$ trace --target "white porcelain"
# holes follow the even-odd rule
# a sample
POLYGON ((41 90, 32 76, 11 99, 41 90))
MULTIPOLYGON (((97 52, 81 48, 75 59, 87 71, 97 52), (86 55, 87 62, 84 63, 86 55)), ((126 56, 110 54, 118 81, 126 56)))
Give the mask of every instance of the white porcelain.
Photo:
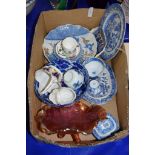
POLYGON ((71 37, 68 37, 66 38, 62 41, 58 42, 56 45, 56 53, 59 57, 64 58, 71 59, 75 58, 79 55, 80 51, 80 47, 76 40, 73 38, 71 40, 71 37))
POLYGON ((49 96, 49 100, 53 102, 54 104, 59 105, 66 105, 72 103, 74 101, 76 97, 76 93, 70 88, 65 87, 61 87, 61 88, 56 89, 55 88, 49 96))
POLYGON ((97 80, 91 80, 88 86, 90 92, 91 92, 95 95, 96 95, 102 92, 102 89, 100 85, 101 83, 97 80))
POLYGON ((98 88, 99 86, 99 82, 96 80, 91 80, 93 81, 89 81, 91 82, 89 83, 91 88, 94 89, 98 88))
POLYGON ((60 82, 62 80, 63 74, 58 68, 52 65, 48 66, 44 66, 44 68, 43 68, 45 72, 51 76, 52 76, 53 80, 53 82, 60 82), (56 76, 56 74, 57 74, 57 75, 56 76))
POLYGON ((42 69, 38 70, 35 72, 35 80, 39 83, 39 87, 38 89, 39 95, 41 93, 46 86, 47 84, 50 80, 50 76, 42 69))
POLYGON ((60 70, 57 68, 51 65, 49 66, 45 66, 41 69, 37 70, 35 73, 35 80, 39 83, 38 86, 37 90, 40 95, 47 94, 45 93, 50 93, 52 90, 60 87, 60 81, 62 80, 62 76, 63 76, 60 70))
POLYGON ((40 95, 42 95, 48 92, 50 93, 51 91, 60 87, 60 84, 56 82, 53 82, 53 81, 52 77, 50 81, 46 86, 40 93, 40 95))
POLYGON ((101 62, 97 61, 90 61, 89 63, 85 64, 85 68, 86 68, 90 77, 95 77, 100 75, 100 73, 101 75, 104 69, 104 67, 101 62))
POLYGON ((64 83, 69 87, 75 90, 79 88, 80 86, 81 88, 81 86, 84 82, 84 76, 80 73, 74 70, 75 69, 71 69, 67 71, 64 75, 64 83))
POLYGON ((74 38, 70 37, 65 38, 62 42, 62 47, 64 50, 64 51, 68 53, 69 52, 71 52, 75 50, 78 43, 77 42, 74 38))

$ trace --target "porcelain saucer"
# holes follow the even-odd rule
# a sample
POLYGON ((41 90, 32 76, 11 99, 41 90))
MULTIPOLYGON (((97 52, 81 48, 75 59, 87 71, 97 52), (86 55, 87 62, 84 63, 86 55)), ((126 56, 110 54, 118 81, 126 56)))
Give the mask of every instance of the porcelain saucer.
POLYGON ((123 42, 124 38, 126 25, 125 20, 125 15, 123 10, 120 4, 116 3, 114 4, 113 4, 107 9, 106 10, 104 15, 100 23, 99 27, 102 33, 104 33, 106 42, 106 46, 103 49, 104 52, 101 55, 101 57, 105 60, 109 60, 116 56, 117 52, 118 54, 119 49, 123 42))
MULTIPOLYGON (((79 25, 65 24, 67 25, 62 25, 50 31, 46 36, 44 40, 44 45, 46 45, 43 49, 45 57, 46 57, 49 62, 52 62, 55 58, 55 57, 59 58, 57 54, 56 55, 55 47, 57 43, 61 41, 67 37, 72 37, 77 40, 77 41, 80 45, 80 53, 76 59, 72 59, 71 61, 77 61, 82 62, 83 60, 80 60, 83 58, 84 60, 88 58, 91 57, 95 56, 97 52, 97 42, 95 38, 94 34, 90 33, 88 29, 83 27, 79 25), (50 44, 51 48, 49 49, 53 49, 53 52, 45 52, 48 50, 44 50, 50 47, 49 46, 50 44)), ((50 50, 49 50, 47 51, 52 51, 50 50)))

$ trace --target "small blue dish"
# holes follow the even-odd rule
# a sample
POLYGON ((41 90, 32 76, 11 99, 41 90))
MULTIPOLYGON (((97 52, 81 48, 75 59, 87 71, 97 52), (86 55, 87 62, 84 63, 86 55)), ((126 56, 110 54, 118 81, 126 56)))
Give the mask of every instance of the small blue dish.
POLYGON ((58 58, 63 60, 74 61, 81 63, 87 58, 95 56, 97 52, 97 42, 95 37, 94 34, 90 33, 90 31, 86 28, 79 25, 65 24, 67 25, 62 25, 57 27, 49 32, 45 37, 44 40, 44 44, 48 46, 43 48, 44 54, 48 61, 51 62, 55 59, 58 58), (80 47, 80 51, 77 57, 71 59, 67 58, 64 59, 58 55, 56 51, 56 47, 57 43, 58 43, 68 37, 71 37, 75 39, 76 40, 80 47), (49 52, 50 50, 49 54, 46 50, 44 50, 49 48, 49 46, 51 46, 49 52))
MULTIPOLYGON (((62 73, 63 74, 67 71, 71 69, 77 70, 79 72, 84 76, 84 82, 81 87, 73 91, 77 92, 76 93, 76 98, 74 102, 69 104, 65 104, 65 106, 68 105, 73 104, 75 102, 79 101, 83 95, 86 89, 87 85, 89 81, 89 77, 87 71, 83 66, 78 63, 74 62, 72 63, 68 61, 65 60, 55 59, 56 60, 52 62, 46 65, 46 66, 50 66, 51 65, 59 69, 62 73)), ((43 102, 51 106, 61 107, 63 105, 56 105, 52 103, 49 99, 49 97, 50 93, 45 93, 47 94, 40 95, 38 91, 39 85, 39 84, 35 79, 34 85, 34 89, 37 97, 43 102)), ((61 87, 67 87, 67 86, 62 79, 60 86, 61 84, 61 87)))
POLYGON ((119 130, 119 124, 117 120, 110 114, 108 112, 107 117, 108 118, 102 121, 99 121, 96 127, 94 127, 93 132, 94 137, 99 140, 101 140, 109 136, 115 132, 119 130))
POLYGON ((84 99, 93 104, 105 104, 109 101, 113 99, 111 98, 116 94, 117 90, 117 86, 115 76, 113 71, 111 67, 107 64, 101 60, 97 58, 89 58, 91 59, 87 59, 83 64, 87 70, 89 75, 89 78, 90 80, 86 90, 83 96, 84 99))

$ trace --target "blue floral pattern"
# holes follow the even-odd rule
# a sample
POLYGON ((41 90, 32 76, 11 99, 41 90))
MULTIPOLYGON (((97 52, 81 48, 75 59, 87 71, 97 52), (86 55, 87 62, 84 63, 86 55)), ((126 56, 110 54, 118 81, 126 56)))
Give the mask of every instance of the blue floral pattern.
POLYGON ((112 99, 112 97, 116 94, 117 90, 117 86, 115 76, 111 67, 107 64, 101 60, 97 58, 90 58, 83 63, 84 65, 90 62, 91 61, 99 61, 104 67, 105 68, 103 72, 98 76, 94 78, 89 77, 90 81, 95 79, 99 83, 99 87, 95 90, 93 89, 88 85, 85 93, 84 94, 83 98, 89 102, 93 104, 105 104, 112 99))
POLYGON ((109 113, 107 115, 107 119, 103 120, 104 121, 99 121, 96 127, 94 127, 93 132, 94 137, 95 137, 99 140, 103 139, 109 136, 113 133, 119 130, 119 124, 117 120, 109 113))
MULTIPOLYGON (((82 98, 83 94, 85 91, 88 84, 89 80, 88 72, 87 71, 83 66, 76 62, 71 63, 71 62, 65 60, 55 59, 54 61, 46 65, 46 66, 50 66, 50 65, 54 66, 59 69, 62 73, 64 73, 69 70, 71 69, 75 69, 76 70, 84 76, 84 83, 80 86, 82 87, 79 87, 75 90, 76 94, 76 98, 74 102, 67 105, 74 104, 72 103, 76 102, 82 98)), ((55 105, 49 100, 49 96, 50 94, 48 93, 41 95, 38 93, 39 84, 35 79, 34 85, 34 89, 37 96, 40 100, 49 105, 56 106, 58 107, 63 105, 55 105)), ((61 84, 62 87, 67 87, 62 79, 61 84)))
POLYGON ((100 24, 100 28, 103 32, 105 36, 106 42, 106 44, 104 48, 103 49, 104 52, 103 53, 101 56, 104 60, 109 60, 113 58, 118 52, 120 50, 118 50, 122 44, 124 39, 125 31, 125 27, 126 25, 125 20, 125 16, 122 7, 118 4, 116 3, 112 5, 106 10, 105 14, 102 19, 100 24))

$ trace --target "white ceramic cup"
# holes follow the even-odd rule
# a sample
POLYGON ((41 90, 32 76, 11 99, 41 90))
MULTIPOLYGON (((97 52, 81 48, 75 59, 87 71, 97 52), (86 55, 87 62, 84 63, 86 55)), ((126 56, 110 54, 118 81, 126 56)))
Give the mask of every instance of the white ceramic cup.
POLYGON ((75 51, 76 48, 78 43, 77 42, 74 38, 70 37, 65 38, 62 42, 62 46, 63 50, 67 53, 75 51))
POLYGON ((92 82, 91 80, 89 84, 92 89, 97 89, 99 86, 99 82, 96 80, 92 80, 92 82))
MULTIPOLYGON (((69 70, 64 74, 64 80, 65 84, 71 88, 75 89, 77 88, 74 88, 74 84, 77 83, 77 82, 82 84, 84 82, 84 78, 83 75, 80 74, 73 69, 69 70)), ((80 84, 79 87, 81 86, 80 84)))
POLYGON ((62 87, 62 89, 61 87, 57 93, 56 92, 56 97, 57 103, 63 105, 68 104, 74 101, 76 97, 76 96, 75 92, 71 89, 70 88, 62 87))

